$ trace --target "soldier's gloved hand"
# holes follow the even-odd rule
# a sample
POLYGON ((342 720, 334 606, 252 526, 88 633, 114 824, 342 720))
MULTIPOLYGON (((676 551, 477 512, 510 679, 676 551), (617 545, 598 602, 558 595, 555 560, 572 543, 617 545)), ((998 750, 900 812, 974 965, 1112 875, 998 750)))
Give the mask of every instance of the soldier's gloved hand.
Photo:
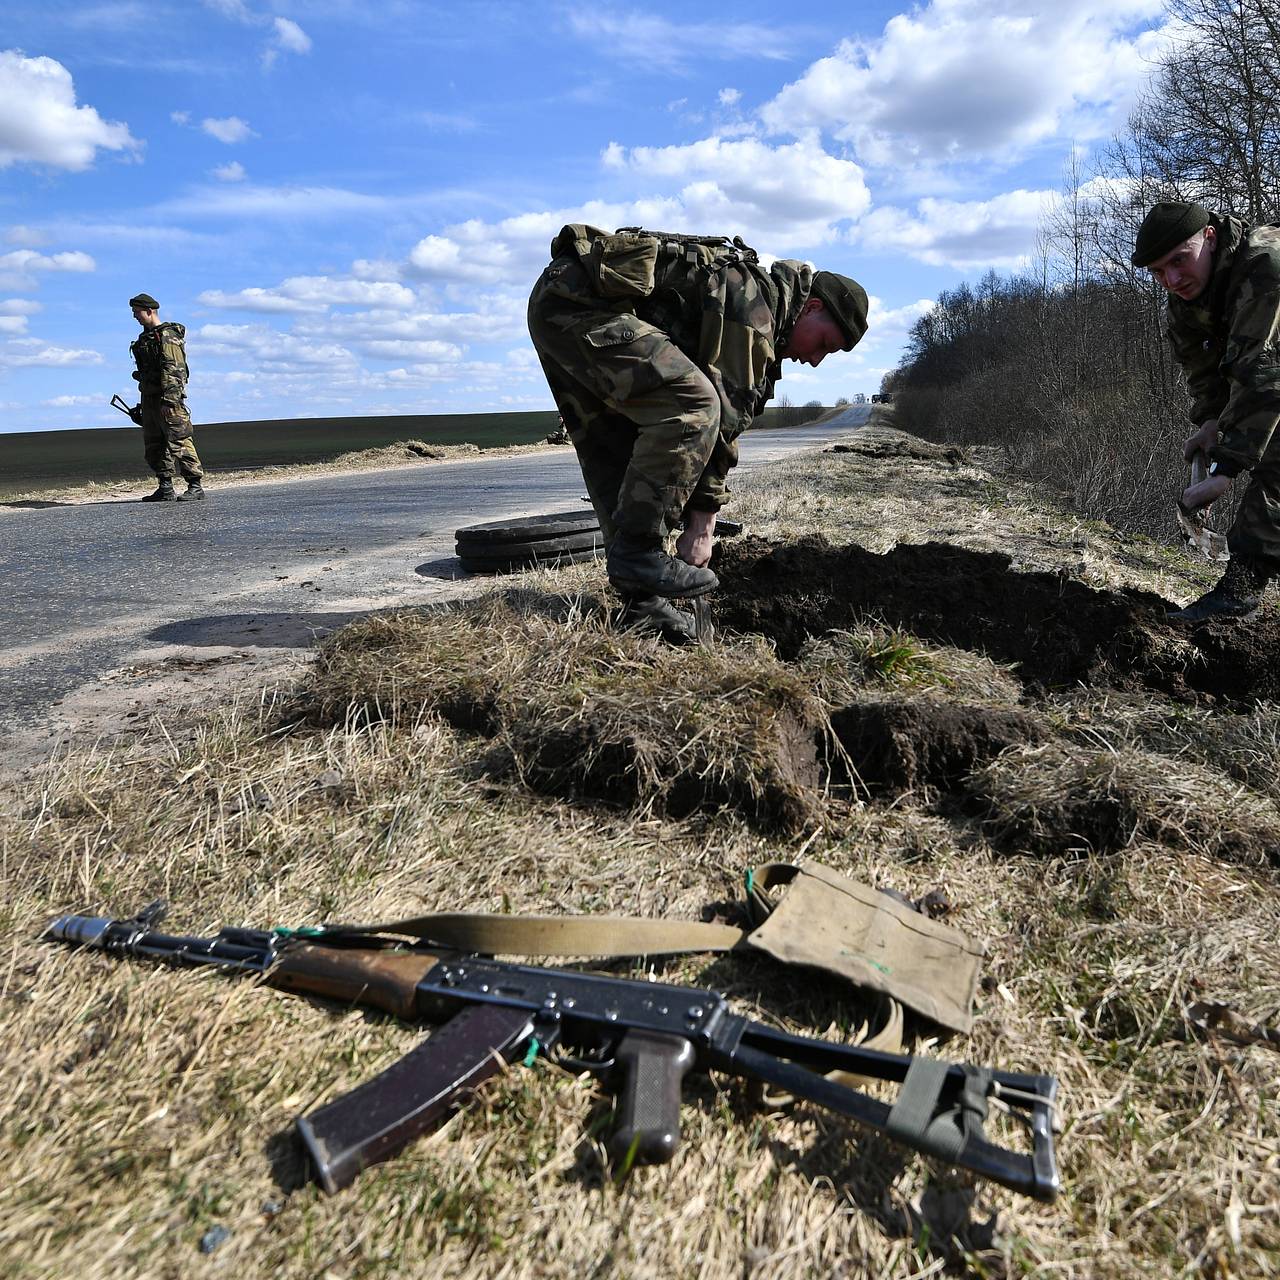
POLYGON ((710 559, 714 542, 715 513, 702 511, 686 511, 685 516, 685 527, 677 539, 676 552, 678 558, 695 567, 706 567, 710 559))
POLYGON ((1231 486, 1232 478, 1221 475, 1214 475, 1185 489, 1182 496, 1182 504, 1191 512, 1207 509, 1212 503, 1227 493, 1231 486))
POLYGON ((139 403, 128 410, 128 415, 133 422, 137 425, 142 425, 143 418, 141 404, 139 403))
POLYGON ((1185 442, 1183 452, 1184 460, 1190 463, 1198 452, 1208 457, 1210 449, 1218 443, 1218 418, 1206 420, 1185 442))

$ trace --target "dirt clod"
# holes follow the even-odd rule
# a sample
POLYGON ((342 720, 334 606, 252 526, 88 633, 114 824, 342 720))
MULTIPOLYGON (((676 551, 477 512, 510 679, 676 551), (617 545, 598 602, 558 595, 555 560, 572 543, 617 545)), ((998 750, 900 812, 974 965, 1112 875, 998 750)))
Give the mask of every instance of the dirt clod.
POLYGON ((1013 745, 1045 741, 1048 731, 1031 712, 963 705, 927 698, 859 702, 831 713, 832 728, 863 784, 872 790, 898 794, 913 791, 951 790, 971 771, 1013 745))

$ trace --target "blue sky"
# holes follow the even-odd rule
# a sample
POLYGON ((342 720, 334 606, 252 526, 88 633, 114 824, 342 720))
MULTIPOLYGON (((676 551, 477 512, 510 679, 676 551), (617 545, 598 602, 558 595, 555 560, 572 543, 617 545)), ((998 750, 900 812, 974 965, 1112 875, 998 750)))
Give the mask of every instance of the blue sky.
POLYGON ((1034 256, 1040 211, 1059 189, 1073 148, 1082 161, 1124 121, 1165 21, 1159 0, 938 0, 914 7, 871 2, 599 5, 313 0, 168 0, 10 4, 0 22, 0 431, 124 425, 105 404, 117 390, 132 399, 129 296, 144 289, 162 301, 161 317, 186 324, 194 421, 350 414, 464 412, 551 407, 524 326, 525 301, 555 232, 567 220, 741 235, 767 255, 802 258, 860 279, 873 299, 870 333, 852 355, 830 357, 818 371, 789 363, 778 391, 797 402, 873 391, 899 357, 907 328, 941 289, 1034 256))

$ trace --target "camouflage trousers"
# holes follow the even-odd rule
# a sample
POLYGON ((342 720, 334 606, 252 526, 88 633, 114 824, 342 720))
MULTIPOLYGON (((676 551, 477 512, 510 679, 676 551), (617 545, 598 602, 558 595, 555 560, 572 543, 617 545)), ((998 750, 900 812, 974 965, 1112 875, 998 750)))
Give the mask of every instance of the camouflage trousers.
POLYGON ((193 429, 189 413, 182 403, 175 404, 158 396, 143 395, 141 403, 144 454, 148 467, 160 478, 171 478, 178 472, 187 483, 202 479, 204 472, 192 438, 193 429))
POLYGON ((566 256, 553 260, 535 285, 527 311, 530 335, 579 461, 607 545, 618 531, 641 537, 662 536, 676 526, 719 438, 720 403, 709 379, 662 331, 615 303, 594 294, 576 257, 566 256))

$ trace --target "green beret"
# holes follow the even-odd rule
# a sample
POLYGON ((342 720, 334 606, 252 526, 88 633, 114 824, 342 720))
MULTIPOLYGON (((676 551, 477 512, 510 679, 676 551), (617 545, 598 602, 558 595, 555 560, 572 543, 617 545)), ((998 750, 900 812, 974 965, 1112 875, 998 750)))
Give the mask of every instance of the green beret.
POLYGON ((1145 217, 1138 230, 1135 248, 1131 260, 1135 267, 1145 267, 1161 258, 1211 223, 1212 214, 1198 203, 1162 202, 1156 204, 1145 217))
POLYGON ((129 299, 129 305, 131 308, 136 307, 151 310, 157 310, 160 305, 157 300, 147 293, 141 293, 129 299))
POLYGON ((855 281, 845 276, 825 271, 815 273, 809 296, 818 298, 843 332, 847 342, 844 350, 849 351, 860 341, 867 329, 868 298, 864 289, 855 281))

